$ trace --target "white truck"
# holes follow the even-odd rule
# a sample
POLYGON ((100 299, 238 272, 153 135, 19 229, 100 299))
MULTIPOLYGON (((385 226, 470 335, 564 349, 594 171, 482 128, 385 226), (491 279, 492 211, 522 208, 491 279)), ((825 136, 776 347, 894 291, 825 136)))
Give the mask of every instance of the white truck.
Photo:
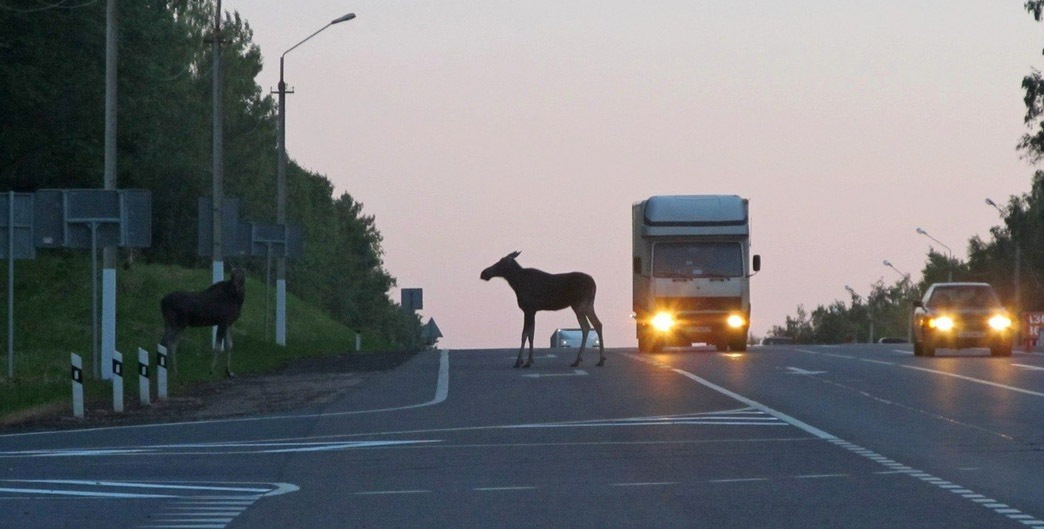
POLYGON ((760 255, 750 256, 750 226, 747 199, 732 195, 670 195, 651 197, 632 206, 633 245, 633 307, 639 350, 643 352, 655 352, 666 346, 686 346, 699 342, 714 345, 718 350, 746 351, 750 312, 750 277, 760 269, 760 255))

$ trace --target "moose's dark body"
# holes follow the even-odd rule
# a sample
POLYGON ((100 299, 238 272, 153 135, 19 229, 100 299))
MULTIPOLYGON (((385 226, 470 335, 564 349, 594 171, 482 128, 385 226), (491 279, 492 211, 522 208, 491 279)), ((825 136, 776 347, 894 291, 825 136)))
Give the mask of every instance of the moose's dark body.
POLYGON ((219 351, 226 351, 226 376, 233 376, 230 366, 232 342, 228 328, 239 318, 245 297, 245 273, 240 269, 233 269, 230 279, 214 283, 204 290, 196 292, 177 291, 170 293, 163 297, 160 303, 161 312, 165 323, 165 333, 160 343, 167 348, 176 372, 176 348, 184 329, 188 327, 198 327, 217 326, 217 332, 211 371, 215 372, 219 351))
POLYGON ((535 312, 543 310, 560 310, 568 307, 573 309, 577 317, 582 333, 582 340, 576 359, 571 365, 575 367, 581 363, 584 347, 589 331, 593 328, 598 335, 600 359, 597 365, 602 366, 605 361, 602 334, 602 324, 595 314, 594 305, 596 290, 596 283, 590 275, 580 272, 553 274, 535 269, 521 267, 514 259, 521 253, 516 251, 506 256, 493 265, 483 270, 480 277, 487 281, 495 277, 503 277, 515 292, 518 305, 524 314, 524 323, 521 344, 515 367, 530 367, 533 362, 533 339, 535 331, 535 312), (529 343, 529 356, 524 364, 522 358, 527 339, 529 343))

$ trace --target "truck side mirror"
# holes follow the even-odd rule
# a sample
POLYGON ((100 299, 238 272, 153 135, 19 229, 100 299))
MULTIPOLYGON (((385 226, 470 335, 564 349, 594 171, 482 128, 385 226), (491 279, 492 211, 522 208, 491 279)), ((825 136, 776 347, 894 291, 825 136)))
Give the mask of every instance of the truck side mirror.
POLYGON ((752 270, 755 272, 759 272, 761 267, 761 258, 759 254, 757 254, 753 256, 752 270))

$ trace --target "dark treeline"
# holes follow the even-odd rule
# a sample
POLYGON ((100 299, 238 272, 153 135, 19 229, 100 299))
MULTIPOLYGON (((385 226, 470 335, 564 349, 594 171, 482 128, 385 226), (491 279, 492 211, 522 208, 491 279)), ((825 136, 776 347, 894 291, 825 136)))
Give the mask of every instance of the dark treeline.
MULTIPOLYGON (((212 51, 207 39, 212 37, 215 6, 211 0, 119 0, 118 9, 117 187, 148 189, 152 193, 153 245, 139 256, 149 262, 205 267, 210 259, 197 257, 197 199, 212 193, 212 51)), ((103 188, 106 6, 105 0, 0 0, 0 155, 0 190, 29 191, 45 188, 103 188)), ((291 161, 287 172, 289 221, 304 228, 305 255, 288 266, 287 289, 353 328, 363 329, 399 346, 414 346, 420 327, 416 317, 402 313, 386 294, 395 281, 383 268, 381 238, 372 216, 364 214, 362 204, 347 193, 336 196, 328 178, 305 170, 291 161)), ((254 81, 263 63, 249 24, 236 13, 225 13, 223 18, 224 194, 241 199, 241 219, 275 224, 276 104, 254 81)), ((265 277, 263 260, 227 258, 226 262, 249 269, 257 277, 265 277)))
MULTIPOLYGON (((851 291, 851 303, 836 301, 828 306, 821 305, 810 312, 800 305, 795 316, 786 318, 784 325, 776 326, 770 331, 770 335, 789 336, 802 343, 838 343, 846 341, 866 341, 872 337, 892 336, 906 338, 909 327, 911 304, 932 283, 954 280, 990 283, 1006 306, 1014 312, 1044 312, 1044 279, 1040 272, 1044 267, 1044 171, 1038 170, 1032 175, 1029 192, 995 204, 1002 224, 991 228, 988 241, 976 236, 968 241, 966 260, 941 254, 933 249, 929 253, 916 285, 906 277, 889 286, 879 280, 865 298, 851 291)), ((1044 161, 1044 76, 1036 68, 1022 80, 1026 110, 1024 121, 1028 131, 1017 144, 1017 149, 1027 161, 1037 164, 1044 161)), ((1044 21, 1044 0, 1027 0, 1023 7, 1038 22, 1044 21)), ((978 206, 970 204, 966 207, 991 207, 985 203, 978 206)))

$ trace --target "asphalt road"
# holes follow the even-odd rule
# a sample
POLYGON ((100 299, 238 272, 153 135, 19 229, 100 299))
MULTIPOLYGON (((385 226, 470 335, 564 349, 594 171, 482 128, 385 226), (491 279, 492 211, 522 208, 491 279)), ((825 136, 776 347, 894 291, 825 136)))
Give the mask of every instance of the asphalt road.
POLYGON ((513 369, 514 350, 432 351, 368 381, 341 401, 288 415, 196 423, 9 435, 0 435, 0 528, 237 528, 626 527, 787 528, 840 527, 999 528, 1044 527, 1044 355, 1017 353, 1011 358, 991 358, 985 350, 940 351, 938 358, 915 358, 907 345, 855 345, 834 347, 756 347, 741 355, 700 349, 643 356, 632 350, 611 350, 606 367, 594 367, 595 353, 581 369, 569 368, 572 352, 542 350, 533 369, 513 369))

